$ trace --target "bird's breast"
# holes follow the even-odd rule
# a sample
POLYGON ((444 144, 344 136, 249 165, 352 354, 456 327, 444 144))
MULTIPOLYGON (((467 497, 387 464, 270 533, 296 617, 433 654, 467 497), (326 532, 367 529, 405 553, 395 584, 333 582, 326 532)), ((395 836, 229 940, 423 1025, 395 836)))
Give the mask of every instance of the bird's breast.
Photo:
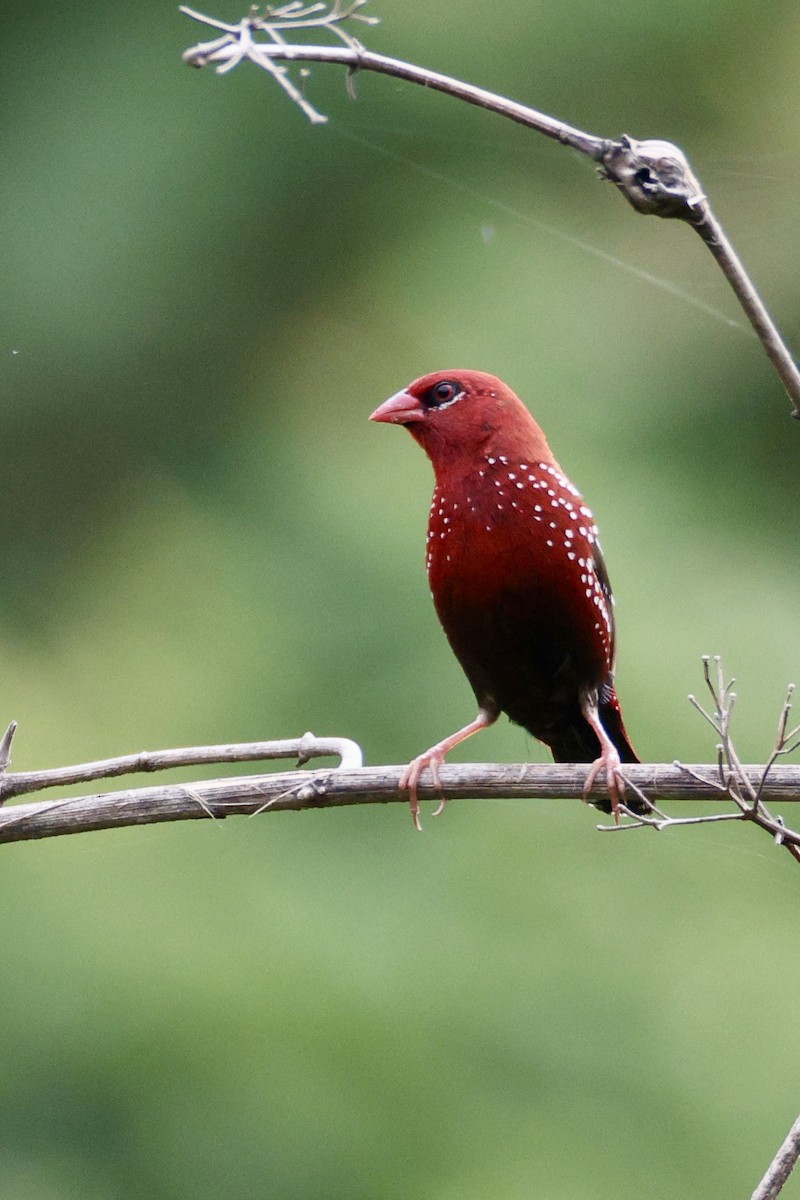
POLYGON ((587 674, 608 673, 613 662, 613 624, 612 601, 599 548, 593 516, 580 494, 555 464, 488 454, 473 471, 438 477, 430 512, 427 551, 429 581, 437 612, 458 656, 464 658, 459 648, 468 642, 471 653, 491 659, 501 655, 524 664, 532 658, 534 646, 540 646, 545 655, 550 642, 554 658, 566 653, 585 663, 587 674))

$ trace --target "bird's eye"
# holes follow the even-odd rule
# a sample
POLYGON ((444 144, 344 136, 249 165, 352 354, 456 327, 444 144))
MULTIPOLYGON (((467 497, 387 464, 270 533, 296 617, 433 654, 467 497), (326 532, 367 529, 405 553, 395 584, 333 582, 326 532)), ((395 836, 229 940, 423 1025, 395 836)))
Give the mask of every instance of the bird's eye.
POLYGON ((463 390, 459 384, 452 380, 441 380, 430 388, 425 395, 425 402, 431 407, 440 407, 451 402, 460 396, 463 390))

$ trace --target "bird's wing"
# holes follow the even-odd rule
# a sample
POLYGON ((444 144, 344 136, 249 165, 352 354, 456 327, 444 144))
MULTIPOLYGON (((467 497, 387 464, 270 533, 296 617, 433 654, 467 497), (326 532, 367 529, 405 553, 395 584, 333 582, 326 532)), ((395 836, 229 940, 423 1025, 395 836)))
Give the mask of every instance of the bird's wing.
POLYGON ((604 597, 610 632, 610 677, 613 681, 616 653, 616 634, 614 614, 614 600, 608 574, 599 541, 595 541, 593 552, 593 560, 594 572, 604 597))

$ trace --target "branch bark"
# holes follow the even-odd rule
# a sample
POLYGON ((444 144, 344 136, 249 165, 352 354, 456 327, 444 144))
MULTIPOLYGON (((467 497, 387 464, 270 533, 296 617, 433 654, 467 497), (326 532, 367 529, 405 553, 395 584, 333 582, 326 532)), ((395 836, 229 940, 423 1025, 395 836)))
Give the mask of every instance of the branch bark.
POLYGON ((792 1171, 800 1154, 800 1116, 798 1116, 785 1140, 781 1146, 760 1183, 752 1195, 751 1200, 775 1200, 792 1171))
MULTIPOLYGON (((401 766, 379 766, 356 769, 338 768, 281 772, 132 789, 44 802, 27 803, 0 808, 0 843, 35 839, 128 826, 256 814, 372 804, 406 803, 407 797, 398 790, 401 766)), ((580 800, 587 766, 563 764, 468 764, 443 767, 441 795, 429 782, 419 784, 420 800, 499 799, 535 800, 546 799, 580 800)), ((716 764, 681 768, 671 764, 644 764, 625 766, 626 777, 656 803, 702 801, 717 806, 726 799, 718 792, 716 764)), ((800 767, 773 767, 761 793, 764 801, 775 804, 800 803, 800 767)), ((765 767, 745 765, 742 769, 755 787, 760 786, 765 767)), ((747 819, 734 813, 730 819, 747 819)))
POLYGON ((301 766, 316 757, 339 756, 342 768, 362 767, 363 757, 360 747, 354 741, 344 738, 319 738, 309 731, 300 738, 248 743, 229 743, 206 746, 141 752, 72 766, 27 772, 7 772, 11 743, 18 724, 12 721, 0 743, 0 805, 11 798, 52 787, 69 785, 130 774, 145 773, 185 766, 264 761, 295 758, 301 766))

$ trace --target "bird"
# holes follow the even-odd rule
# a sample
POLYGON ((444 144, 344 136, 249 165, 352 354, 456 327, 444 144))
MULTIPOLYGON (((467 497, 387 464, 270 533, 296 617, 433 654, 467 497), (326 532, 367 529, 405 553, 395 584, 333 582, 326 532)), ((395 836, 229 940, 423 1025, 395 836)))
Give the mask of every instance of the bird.
MULTIPOLYGON (((370 415, 371 421, 405 426, 429 457, 436 475, 427 535, 426 569, 435 609, 451 647, 471 686, 478 705, 477 717, 412 760, 401 775, 400 789, 408 793, 413 823, 420 829, 417 788, 428 767, 435 787, 441 789, 439 770, 450 750, 497 720, 502 712, 549 748, 555 762, 591 763, 582 794, 585 801, 600 775, 609 793, 592 802, 618 819, 625 792, 620 764, 640 761, 629 740, 614 683, 616 640, 612 593, 592 512, 557 462, 541 428, 512 389, 492 374, 458 368, 427 374, 391 396, 370 415)), ((643 813, 645 804, 636 797, 625 805, 643 813)))

